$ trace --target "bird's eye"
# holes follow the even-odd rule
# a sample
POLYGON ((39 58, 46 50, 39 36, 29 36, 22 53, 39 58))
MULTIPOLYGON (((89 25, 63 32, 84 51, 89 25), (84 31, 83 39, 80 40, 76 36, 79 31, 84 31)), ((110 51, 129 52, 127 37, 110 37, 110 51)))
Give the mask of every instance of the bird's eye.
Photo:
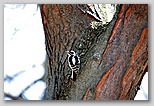
POLYGON ((73 54, 73 52, 70 52, 70 54, 73 54))

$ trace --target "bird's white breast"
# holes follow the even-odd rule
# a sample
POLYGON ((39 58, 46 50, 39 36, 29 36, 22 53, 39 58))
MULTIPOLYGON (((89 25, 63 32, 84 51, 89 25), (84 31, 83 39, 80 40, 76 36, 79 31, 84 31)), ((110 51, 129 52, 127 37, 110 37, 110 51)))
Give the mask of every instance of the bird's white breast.
POLYGON ((75 66, 75 61, 76 61, 73 55, 72 62, 75 66))

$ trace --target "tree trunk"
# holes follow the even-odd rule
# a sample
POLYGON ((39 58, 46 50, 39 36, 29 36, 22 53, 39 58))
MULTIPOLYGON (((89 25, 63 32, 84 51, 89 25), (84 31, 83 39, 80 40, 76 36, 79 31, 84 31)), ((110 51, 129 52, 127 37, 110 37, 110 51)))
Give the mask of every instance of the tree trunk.
POLYGON ((135 96, 141 81, 144 75, 148 68, 148 6, 147 4, 135 5, 136 4, 130 5, 125 4, 117 6, 117 10, 112 21, 107 24, 103 26, 99 26, 97 29, 93 29, 90 23, 93 21, 99 21, 97 18, 89 14, 87 14, 86 10, 90 10, 87 5, 81 4, 83 5, 65 4, 66 5, 56 4, 51 5, 45 4, 47 5, 41 5, 41 11, 42 19, 44 27, 46 43, 46 49, 48 57, 49 63, 49 69, 47 73, 47 78, 46 99, 55 100, 119 100, 132 100, 135 96), (76 81, 70 80, 71 69, 68 67, 66 50, 73 50, 77 52, 80 57, 81 61, 81 68, 76 81))

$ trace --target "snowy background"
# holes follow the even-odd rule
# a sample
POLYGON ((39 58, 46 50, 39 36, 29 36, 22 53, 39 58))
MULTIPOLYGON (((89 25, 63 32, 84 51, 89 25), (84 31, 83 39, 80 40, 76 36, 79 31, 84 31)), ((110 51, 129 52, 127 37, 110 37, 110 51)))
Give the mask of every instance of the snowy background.
MULTIPOLYGON (((41 80, 45 73, 45 69, 43 65, 44 62, 46 58, 45 43, 44 33, 43 28, 40 12, 40 9, 36 7, 38 6, 35 4, 31 4, 27 5, 23 4, 17 4, 19 5, 13 4, 12 5, 6 4, 8 5, 4 5, 4 92, 13 96, 18 97, 22 92, 21 96, 29 100, 41 100, 44 95, 44 91, 46 86, 44 81, 41 80), (28 88, 26 87, 31 86, 28 88)), ((9 100, 10 98, 5 97, 4 100, 9 100)))
MULTIPOLYGON (((4 94, 7 94, 16 97, 20 96, 25 99, 30 100, 42 100, 44 95, 44 93, 46 86, 45 82, 42 79, 45 74, 44 61, 45 63, 46 56, 45 45, 45 41, 42 21, 39 7, 35 4, 5 4, 4 7, 4 94)), ((135 100, 148 100, 148 74, 146 74, 143 80, 139 90, 135 98, 135 100)), ((4 100, 11 100, 11 98, 7 97, 4 96, 4 100)))

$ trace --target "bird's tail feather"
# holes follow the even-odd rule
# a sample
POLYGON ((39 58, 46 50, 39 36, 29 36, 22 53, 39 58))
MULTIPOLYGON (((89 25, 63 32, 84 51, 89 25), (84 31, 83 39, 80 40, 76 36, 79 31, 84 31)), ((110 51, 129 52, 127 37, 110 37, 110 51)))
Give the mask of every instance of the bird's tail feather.
POLYGON ((72 72, 71 79, 74 81, 76 81, 77 74, 73 71, 72 72))

